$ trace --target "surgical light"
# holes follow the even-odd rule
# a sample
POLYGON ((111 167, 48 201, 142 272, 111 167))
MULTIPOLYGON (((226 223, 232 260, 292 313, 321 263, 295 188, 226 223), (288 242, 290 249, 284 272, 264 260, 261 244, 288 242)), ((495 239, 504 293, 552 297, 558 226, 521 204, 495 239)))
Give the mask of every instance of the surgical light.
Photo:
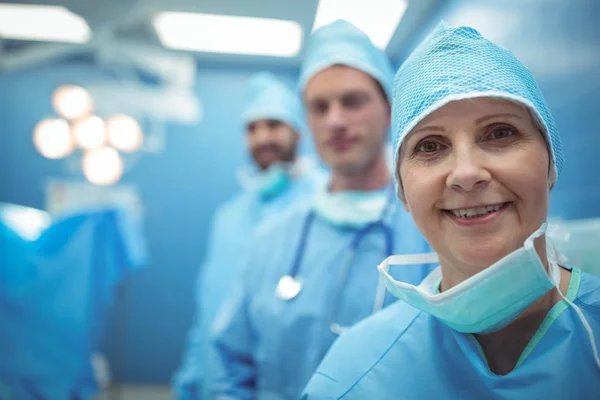
POLYGON ((91 35, 90 28, 84 19, 80 16, 73 13, 61 6, 18 4, 0 4, 0 37, 11 39, 42 41, 51 41, 77 43, 84 43, 88 41, 91 35))
POLYGON ((83 149, 94 149, 102 147, 106 143, 105 125, 103 120, 97 116, 89 116, 76 122, 73 126, 73 135, 77 146, 83 149))
POLYGON ((111 147, 103 147, 103 148, 87 151, 82 158, 82 167, 84 175, 88 181, 96 185, 105 186, 113 184, 119 181, 123 173, 123 162, 117 151, 111 147))
POLYGON ((64 85, 55 90, 52 97, 52 104, 56 111, 63 117, 71 120, 78 119, 90 114, 93 110, 94 106, 93 99, 90 93, 82 87, 71 85, 64 85))
POLYGON ((74 145, 70 130, 69 124, 65 120, 56 118, 42 120, 35 126, 33 139, 34 144, 38 151, 45 157, 51 159, 59 159, 67 156, 74 150, 74 145))
POLYGON ((313 31, 338 19, 344 19, 351 23, 366 33, 377 47, 385 49, 389 43, 397 27, 405 12, 408 5, 406 0, 319 0, 319 2, 313 27, 313 31))
POLYGON ((153 20, 153 25, 162 44, 167 47, 175 49, 219 53, 228 53, 290 57, 297 55, 301 47, 302 37, 302 30, 299 24, 293 21, 262 18, 177 12, 163 12, 156 15, 153 20))
POLYGON ((109 143, 118 150, 125 152, 133 152, 137 150, 141 147, 143 140, 143 135, 141 127, 133 117, 123 114, 120 114, 109 117, 106 121, 106 131, 109 143))

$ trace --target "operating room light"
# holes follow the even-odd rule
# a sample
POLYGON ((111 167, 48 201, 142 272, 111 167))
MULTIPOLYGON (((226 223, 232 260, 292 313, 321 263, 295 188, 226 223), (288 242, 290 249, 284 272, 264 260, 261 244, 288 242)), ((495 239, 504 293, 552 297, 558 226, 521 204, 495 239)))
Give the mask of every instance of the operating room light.
POLYGON ((77 146, 83 149, 94 149, 102 147, 106 143, 106 138, 104 121, 99 116, 90 116, 76 122, 73 126, 73 133, 77 146))
POLYGON ((109 117, 106 121, 106 131, 109 143, 118 150, 125 152, 133 152, 137 150, 141 147, 143 140, 143 133, 138 123, 133 117, 122 114, 109 117))
POLYGON ((52 104, 55 110, 63 117, 72 120, 78 119, 90 114, 94 109, 93 99, 90 93, 82 87, 71 85, 65 85, 56 89, 52 96, 52 104))
POLYGON ((51 41, 77 43, 84 43, 88 41, 91 35, 90 27, 82 17, 71 12, 64 7, 45 5, 13 4, 0 4, 0 37, 12 39, 42 41, 51 41))
POLYGON ((153 20, 153 25, 162 44, 167 47, 180 50, 201 51, 206 52, 289 57, 295 56, 301 48, 302 30, 299 24, 293 21, 248 17, 176 12, 163 12, 156 15, 153 20))
POLYGON ((338 19, 344 19, 353 24, 367 34, 375 45, 381 49, 385 49, 389 43, 399 23, 405 12, 408 5, 406 0, 319 0, 319 2, 313 27, 313 31, 338 19))
POLYGON ((82 167, 84 175, 88 181, 96 185, 104 186, 113 184, 119 181, 123 173, 123 162, 117 151, 113 148, 109 147, 103 147, 103 148, 87 151, 84 155, 82 161, 82 167))
POLYGON ((45 157, 51 159, 59 159, 67 156, 74 150, 74 145, 70 130, 69 124, 64 119, 46 119, 41 121, 35 126, 33 139, 34 144, 38 151, 45 157))

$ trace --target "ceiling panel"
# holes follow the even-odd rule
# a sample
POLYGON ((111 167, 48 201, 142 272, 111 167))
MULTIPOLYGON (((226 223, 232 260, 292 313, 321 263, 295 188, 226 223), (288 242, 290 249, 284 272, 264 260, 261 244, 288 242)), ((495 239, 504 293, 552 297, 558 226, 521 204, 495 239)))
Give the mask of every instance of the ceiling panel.
MULTIPOLYGON (((311 31, 319 0, 296 0, 290 1, 268 0, 172 0, 167 2, 163 0, 50 0, 37 0, 19 1, 9 0, 0 2, 31 4, 50 4, 64 6, 85 18, 92 29, 95 40, 99 38, 111 37, 117 41, 123 40, 162 48, 151 23, 154 14, 161 11, 182 11, 229 15, 258 17, 291 20, 299 23, 303 30, 303 44, 306 43, 311 31)), ((401 53, 404 45, 414 32, 437 6, 441 0, 410 0, 408 8, 388 48, 388 53, 394 58, 401 53)), ((302 50, 298 56, 292 58, 208 53, 195 52, 194 55, 201 64, 232 65, 242 64, 248 66, 275 68, 296 68, 300 65, 302 50)), ((8 40, 3 50, 3 58, 15 52, 21 53, 28 48, 32 51, 38 51, 43 44, 28 45, 28 43, 8 40)))

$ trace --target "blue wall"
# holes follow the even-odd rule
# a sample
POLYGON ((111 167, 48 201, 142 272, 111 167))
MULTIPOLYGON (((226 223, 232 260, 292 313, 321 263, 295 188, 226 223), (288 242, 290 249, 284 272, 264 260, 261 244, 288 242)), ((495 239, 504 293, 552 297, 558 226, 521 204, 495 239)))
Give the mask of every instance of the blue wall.
MULTIPOLYGON (((243 129, 239 118, 243 105, 243 94, 249 77, 256 70, 216 67, 199 69, 196 90, 204 108, 204 117, 197 126, 169 126, 164 153, 144 155, 132 169, 124 175, 122 182, 131 182, 139 185, 146 213, 145 225, 151 260, 149 267, 131 277, 122 288, 110 319, 105 346, 116 379, 131 382, 167 382, 180 360, 186 331, 190 327, 193 310, 193 283, 204 252, 208 225, 216 206, 233 195, 239 189, 234 176, 236 169, 247 162, 243 129)), ((1 126, 0 167, 3 172, 0 188, 0 200, 41 208, 44 204, 44 179, 70 177, 65 161, 47 160, 37 153, 32 142, 32 132, 36 121, 54 114, 49 100, 53 90, 61 84, 80 83, 99 78, 106 78, 105 74, 88 64, 69 63, 0 76, 0 116, 1 126)), ((287 83, 292 85, 297 74, 293 71, 275 71, 287 83)))

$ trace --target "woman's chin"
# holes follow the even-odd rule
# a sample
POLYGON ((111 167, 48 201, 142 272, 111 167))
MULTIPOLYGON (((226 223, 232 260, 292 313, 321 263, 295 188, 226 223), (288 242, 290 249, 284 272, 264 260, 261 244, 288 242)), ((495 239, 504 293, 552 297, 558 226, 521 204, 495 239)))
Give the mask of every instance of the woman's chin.
POLYGON ((490 244, 464 243, 463 245, 454 247, 454 251, 453 258, 465 267, 470 269, 473 274, 478 272, 492 265, 514 251, 518 247, 509 246, 505 243, 501 244, 490 244))

